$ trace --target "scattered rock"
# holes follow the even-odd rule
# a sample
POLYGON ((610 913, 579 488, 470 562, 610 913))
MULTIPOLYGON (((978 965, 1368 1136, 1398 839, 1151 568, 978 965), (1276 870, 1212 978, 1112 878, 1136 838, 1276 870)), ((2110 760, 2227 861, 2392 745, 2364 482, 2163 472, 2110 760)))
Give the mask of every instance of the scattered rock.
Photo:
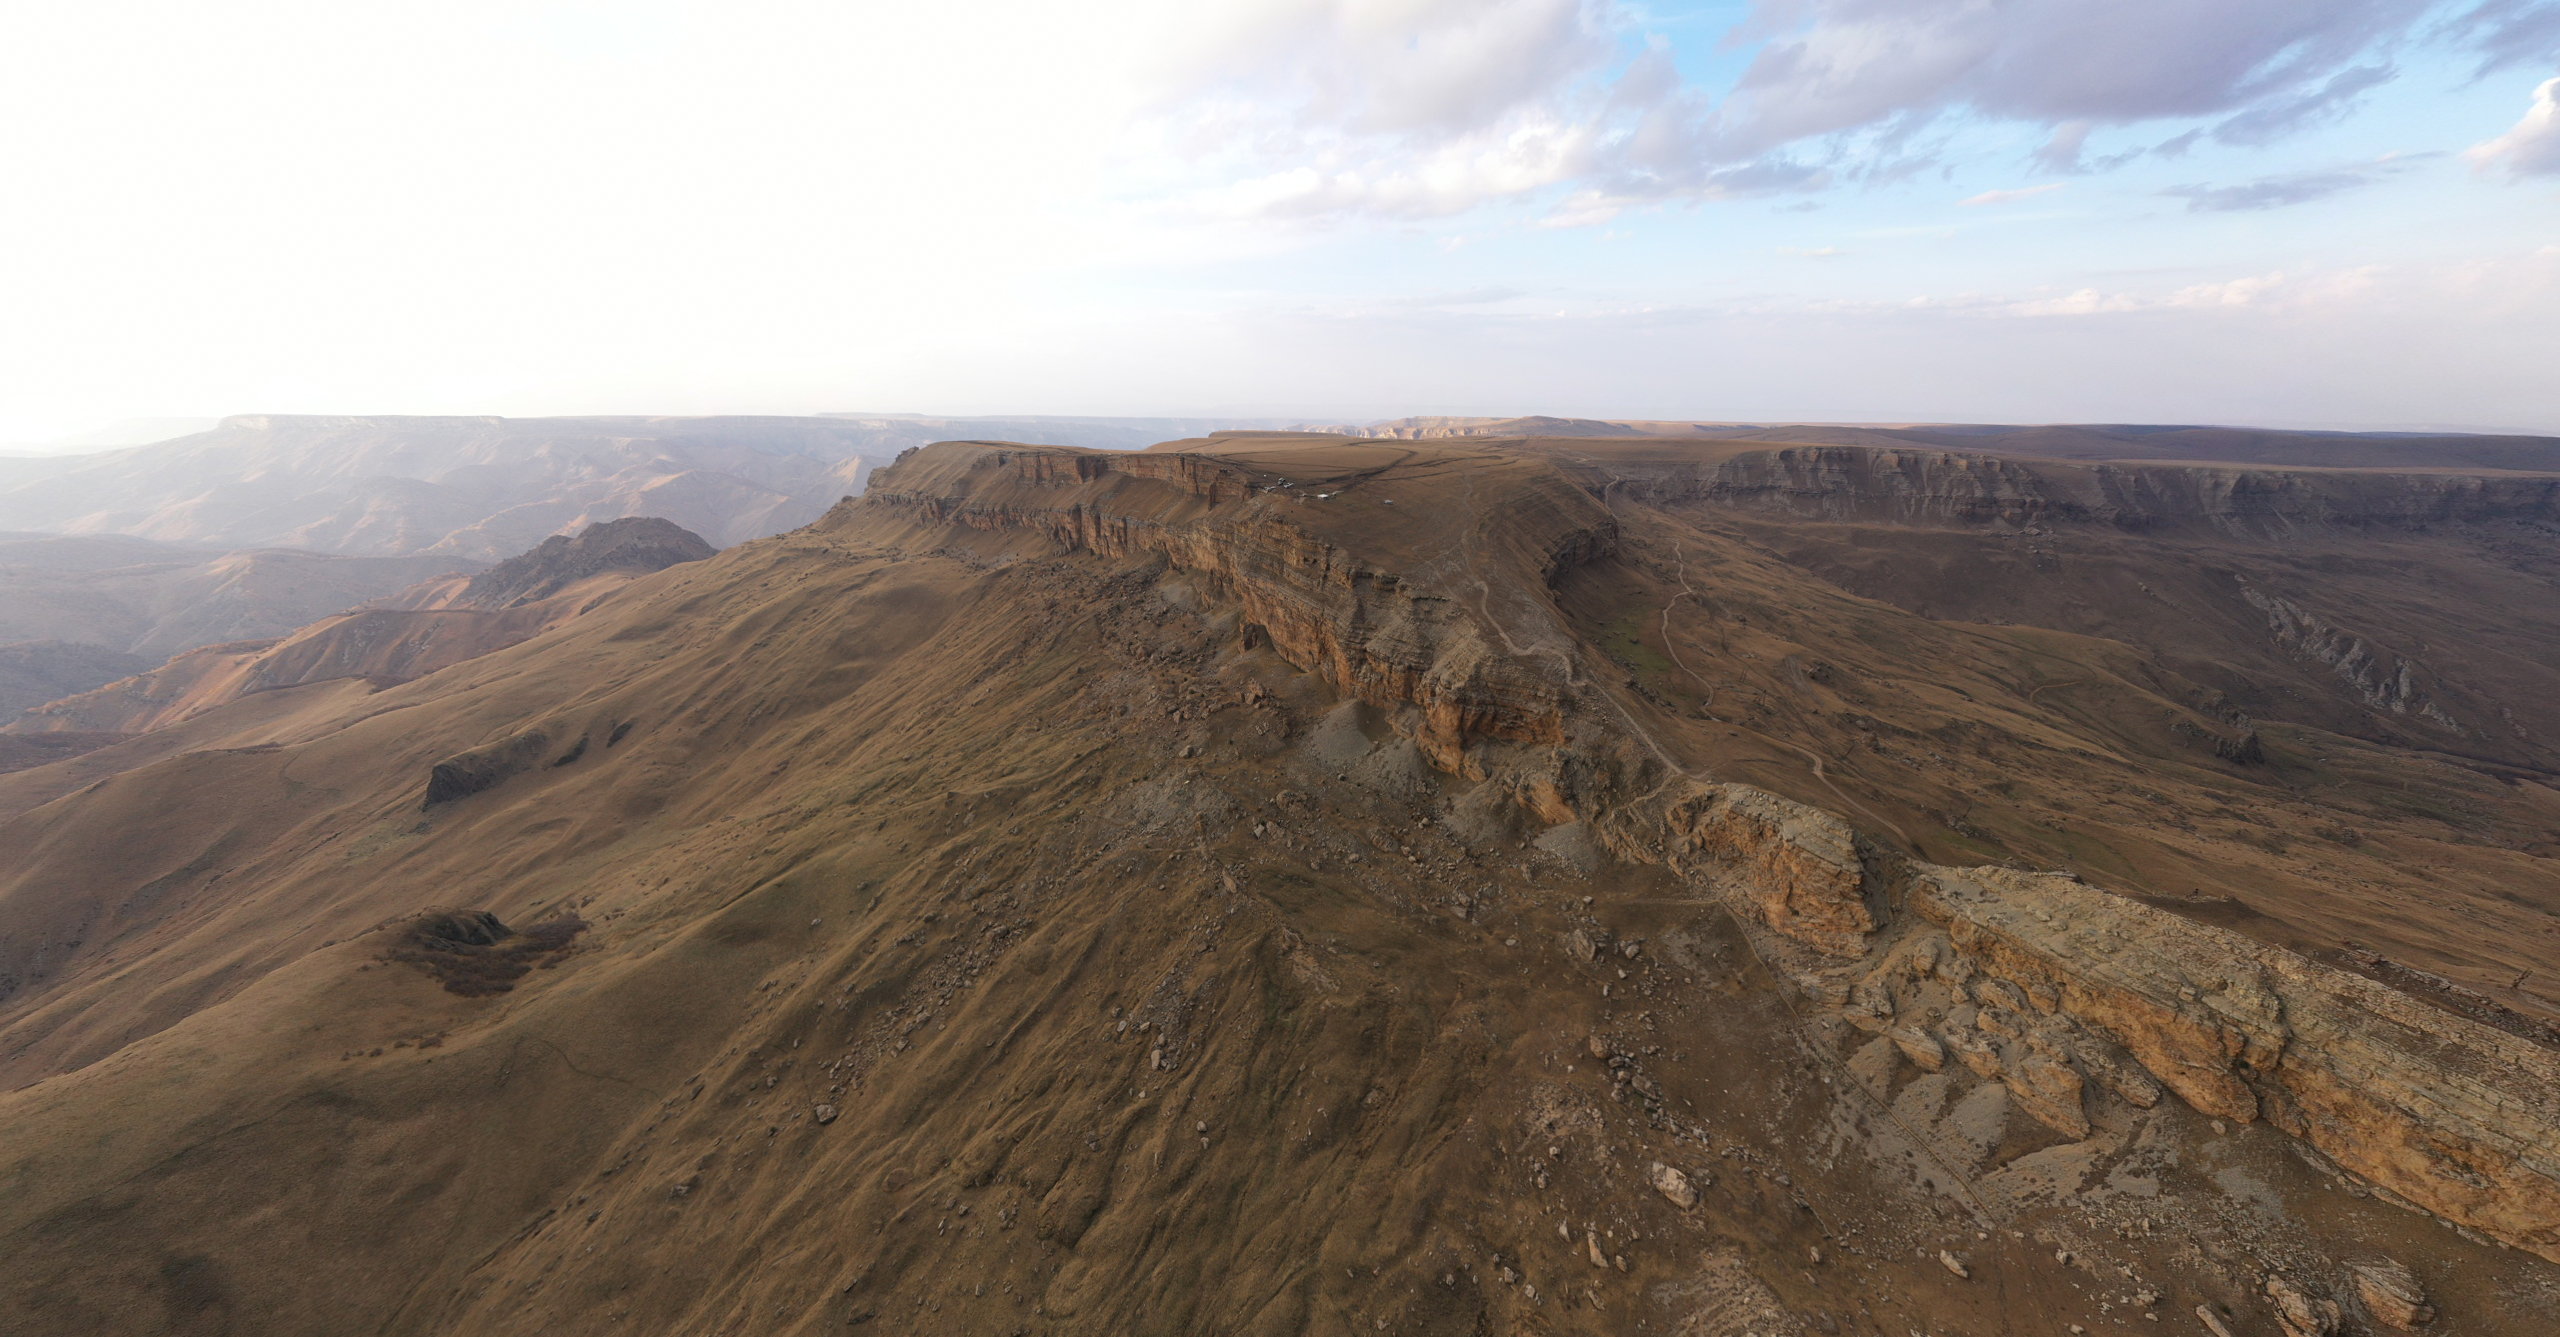
POLYGON ((1684 1210, 1694 1209, 1699 1200, 1697 1191, 1686 1174, 1677 1169, 1659 1162, 1653 1162, 1649 1170, 1650 1183, 1665 1197, 1684 1210))
POLYGON ((1609 1266, 1608 1258, 1600 1248, 1596 1231, 1586 1231, 1586 1248, 1588 1259, 1593 1266, 1605 1268, 1609 1266))
POLYGON ((813 1117, 816 1123, 823 1125, 831 1123, 838 1117, 839 1111, 832 1104, 817 1104, 813 1111, 813 1117))
POLYGON ((505 739, 448 757, 432 765, 422 806, 430 808, 488 790, 535 766, 550 745, 549 735, 538 729, 529 729, 505 739))
POLYGON ((2196 1316, 2215 1337, 2234 1337, 2229 1329, 2209 1307, 2200 1304, 2195 1309, 2196 1316))
POLYGON ((1969 1279, 1970 1273, 1966 1266, 1954 1255, 1950 1251, 1940 1250, 1939 1260, 1946 1269, 1959 1278, 1969 1279))
POLYGON ((2395 1260, 2382 1259, 2351 1265, 2350 1271, 2355 1281, 2359 1297, 2375 1319, 2390 1327, 2408 1330, 2427 1324, 2435 1317, 2435 1310, 2426 1303, 2422 1286, 2412 1271, 2395 1260))
POLYGON ((1563 944, 1568 954, 1580 961, 1589 962, 1596 958, 1597 950, 1596 945, 1590 935, 1582 929, 1577 928, 1568 932, 1564 937, 1563 944))
POLYGON ((2288 1337, 2337 1337, 2342 1319, 2341 1309, 2334 1301, 2313 1296, 2290 1279, 2270 1274, 2264 1284, 2265 1293, 2274 1303, 2279 1323, 2288 1337))

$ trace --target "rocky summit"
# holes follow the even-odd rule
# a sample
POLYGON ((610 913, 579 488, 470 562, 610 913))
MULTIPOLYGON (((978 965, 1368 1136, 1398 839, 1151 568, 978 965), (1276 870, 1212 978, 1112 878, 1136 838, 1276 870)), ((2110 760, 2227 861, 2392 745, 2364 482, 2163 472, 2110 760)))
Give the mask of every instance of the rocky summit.
POLYGON ((908 450, 813 524, 718 551, 663 522, 627 520, 255 651, 292 690, 206 690, 154 713, 37 712, 105 740, 0 779, 0 1330, 123 1333, 1171 1333, 2160 1334, 2550 1333, 2560 1301, 2560 561, 2560 476, 2516 467, 2310 467, 2253 433, 2249 459, 1968 451, 1959 439, 1673 438, 1529 423, 1449 434, 1228 433, 1126 452, 959 440, 908 450), (467 615, 505 627, 433 654, 364 619, 467 615))

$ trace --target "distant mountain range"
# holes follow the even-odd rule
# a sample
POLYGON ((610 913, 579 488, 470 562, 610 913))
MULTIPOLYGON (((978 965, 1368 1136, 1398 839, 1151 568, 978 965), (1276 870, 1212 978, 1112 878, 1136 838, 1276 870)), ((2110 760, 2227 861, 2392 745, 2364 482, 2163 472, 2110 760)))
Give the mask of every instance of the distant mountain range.
POLYGON ((71 535, 0 532, 0 717, 141 671, 176 653, 210 644, 280 637, 311 622, 439 575, 476 573, 486 563, 442 555, 358 557, 276 548, 230 551, 116 535, 71 535))
MULTIPOLYGON (((25 713, 0 725, 0 734, 75 733, 103 740, 162 728, 246 696, 318 684, 360 681, 374 691, 515 644, 588 609, 600 596, 641 575, 712 557, 716 550, 702 539, 660 518, 632 517, 592 526, 574 537, 554 535, 532 550, 474 574, 430 578, 357 607, 335 606, 289 635, 207 644, 175 653, 163 664, 141 661, 30 703, 25 713)), ((0 645, 0 675, 13 669, 13 653, 48 667, 105 670, 119 657, 57 643, 53 661, 25 655, 48 647, 0 645)), ((301 561, 380 567, 426 559, 297 556, 301 561)), ((0 772, 26 760, 0 750, 0 772)))
POLYGON ((1299 424, 1292 430, 1391 439, 1628 437, 1883 447, 1916 447, 2051 459, 2252 464, 2277 467, 2552 471, 2560 468, 2560 438, 2518 434, 2374 431, 2308 431, 2203 425, 1883 423, 1775 423, 1612 420, 1534 416, 1510 418, 1418 416, 1361 424, 1299 424))
POLYGON ((640 513, 671 519, 722 546, 803 525, 859 486, 873 461, 863 452, 870 435, 852 425, 811 418, 692 418, 302 417, 232 417, 210 432, 85 456, 0 460, 0 528, 133 536, 226 548, 290 547, 369 556, 428 554, 489 561, 519 553, 555 533, 640 513))

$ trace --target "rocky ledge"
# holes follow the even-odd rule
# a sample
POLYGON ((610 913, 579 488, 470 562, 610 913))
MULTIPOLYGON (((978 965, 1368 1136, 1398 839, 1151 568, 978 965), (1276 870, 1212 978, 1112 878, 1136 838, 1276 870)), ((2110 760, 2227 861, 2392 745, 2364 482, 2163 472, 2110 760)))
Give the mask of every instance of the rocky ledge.
POLYGON ((1753 926, 1770 930, 1772 963, 1803 986, 1816 1005, 1932 1072, 1952 1064, 2006 1086, 2017 1106, 2067 1137, 2087 1137, 2101 1101, 2147 1108, 2172 1095, 2211 1119, 2269 1123, 2317 1149, 2359 1188, 2560 1262, 2560 1052, 2412 998, 2385 985, 2086 884, 2074 876, 1988 867, 1958 869, 1900 859, 1859 840, 1838 818, 1744 785, 1687 785, 1613 815, 1610 846, 1624 857, 1664 864, 1727 901, 1753 926))

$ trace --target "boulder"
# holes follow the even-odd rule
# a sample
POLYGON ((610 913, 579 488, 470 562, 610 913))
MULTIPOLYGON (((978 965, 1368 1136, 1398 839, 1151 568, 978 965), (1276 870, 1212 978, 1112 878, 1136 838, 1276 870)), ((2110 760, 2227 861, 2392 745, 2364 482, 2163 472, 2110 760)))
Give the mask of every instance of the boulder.
POLYGON ((1700 1196, 1688 1176, 1678 1169, 1655 1161, 1649 1168, 1649 1181, 1662 1195, 1684 1210, 1695 1209, 1700 1196))
POLYGON ((2375 1320, 2389 1327, 2407 1331, 2431 1322, 2435 1315, 2432 1307, 2426 1303, 2422 1286, 2412 1271, 2403 1264, 2388 1258, 2351 1265, 2350 1271, 2356 1286, 2358 1297, 2375 1320))

